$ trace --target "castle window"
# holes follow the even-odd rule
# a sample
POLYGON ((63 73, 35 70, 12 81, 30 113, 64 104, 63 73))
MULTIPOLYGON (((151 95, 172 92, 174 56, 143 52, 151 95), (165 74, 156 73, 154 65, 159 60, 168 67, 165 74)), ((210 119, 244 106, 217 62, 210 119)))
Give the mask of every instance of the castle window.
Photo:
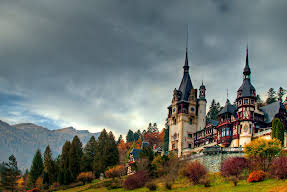
POLYGON ((192 148, 192 144, 188 144, 188 148, 192 149, 190 148, 192 148))
POLYGON ((175 112, 175 110, 177 109, 173 108, 173 112, 175 112))
POLYGON ((239 101, 239 105, 241 105, 242 101, 240 99, 239 101))
POLYGON ((249 132, 251 135, 251 127, 252 127, 250 123, 249 128, 249 132))
POLYGON ((254 99, 251 99, 251 104, 254 104, 254 99))
POLYGON ((192 120, 191 118, 189 123, 190 123, 191 126, 192 124, 192 120))
POLYGON ((248 104, 248 99, 244 99, 244 104, 248 104))
POLYGON ((191 109, 191 112, 194 112, 195 108, 194 110, 194 107, 189 108, 191 109))
POLYGON ((176 125, 176 119, 174 119, 174 125, 176 125))
POLYGON ((191 138, 192 138, 192 134, 188 134, 188 137, 191 138))

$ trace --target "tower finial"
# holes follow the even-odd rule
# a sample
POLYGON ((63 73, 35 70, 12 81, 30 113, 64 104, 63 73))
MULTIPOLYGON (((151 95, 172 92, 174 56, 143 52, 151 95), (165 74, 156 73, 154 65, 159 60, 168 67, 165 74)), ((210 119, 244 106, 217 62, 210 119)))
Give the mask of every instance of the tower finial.
POLYGON ((184 69, 184 73, 188 73, 189 69, 188 60, 188 24, 187 26, 187 35, 186 39, 187 37, 186 42, 186 50, 185 63, 183 67, 184 69))
POLYGON ((187 32, 186 36, 187 34, 186 39, 186 50, 188 53, 188 31, 189 27, 187 23, 187 32))

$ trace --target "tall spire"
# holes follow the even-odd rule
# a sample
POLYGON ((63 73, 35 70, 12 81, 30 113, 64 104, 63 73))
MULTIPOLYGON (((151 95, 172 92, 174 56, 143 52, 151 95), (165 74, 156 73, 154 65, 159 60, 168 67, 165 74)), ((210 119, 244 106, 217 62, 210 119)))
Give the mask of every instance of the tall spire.
POLYGON ((188 24, 187 26, 187 30, 186 45, 186 50, 185 63, 183 67, 184 71, 184 73, 188 73, 189 72, 188 57, 188 24))
POLYGON ((246 61, 243 73, 244 75, 244 80, 246 78, 250 78, 251 71, 249 66, 248 51, 248 46, 247 44, 246 51, 246 61))

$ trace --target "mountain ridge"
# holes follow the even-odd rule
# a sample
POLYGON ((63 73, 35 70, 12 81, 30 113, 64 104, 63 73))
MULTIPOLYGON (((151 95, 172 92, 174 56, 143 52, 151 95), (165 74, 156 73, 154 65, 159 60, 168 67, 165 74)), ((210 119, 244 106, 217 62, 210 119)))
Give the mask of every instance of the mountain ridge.
POLYGON ((22 123, 11 125, 1 120, 0 121, 0 161, 7 161, 9 156, 12 154, 16 156, 18 163, 19 168, 23 170, 30 167, 35 151, 39 148, 41 151, 43 153, 47 145, 50 145, 54 157, 58 156, 61 152, 62 147, 66 140, 71 141, 75 135, 78 135, 84 146, 87 143, 91 136, 93 136, 97 139, 100 133, 91 133, 87 130, 78 130, 73 127, 68 127, 55 130, 51 130, 45 127, 40 126, 32 123, 22 123))

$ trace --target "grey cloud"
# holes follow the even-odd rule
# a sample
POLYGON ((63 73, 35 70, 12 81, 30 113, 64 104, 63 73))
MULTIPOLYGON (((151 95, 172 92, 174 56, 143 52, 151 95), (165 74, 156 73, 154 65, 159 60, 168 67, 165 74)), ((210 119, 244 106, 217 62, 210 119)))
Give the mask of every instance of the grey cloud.
POLYGON ((235 99, 235 94, 242 81, 241 74, 245 59, 245 48, 247 40, 249 45, 252 79, 257 90, 262 95, 270 87, 286 86, 286 63, 286 35, 287 30, 284 18, 286 18, 286 1, 271 2, 265 1, 171 1, 79 1, 33 0, 0 1, 0 91, 21 94, 26 98, 22 105, 32 112, 54 119, 77 125, 81 128, 88 128, 94 131, 105 127, 119 133, 126 133, 129 128, 133 129, 144 128, 149 121, 156 122, 163 126, 167 113, 166 108, 172 98, 172 90, 179 85, 182 73, 186 36, 186 24, 189 24, 189 40, 192 53, 190 58, 192 81, 196 88, 203 79, 206 84, 208 101, 214 98, 224 104, 226 97, 226 91, 228 87, 231 99, 235 99))

